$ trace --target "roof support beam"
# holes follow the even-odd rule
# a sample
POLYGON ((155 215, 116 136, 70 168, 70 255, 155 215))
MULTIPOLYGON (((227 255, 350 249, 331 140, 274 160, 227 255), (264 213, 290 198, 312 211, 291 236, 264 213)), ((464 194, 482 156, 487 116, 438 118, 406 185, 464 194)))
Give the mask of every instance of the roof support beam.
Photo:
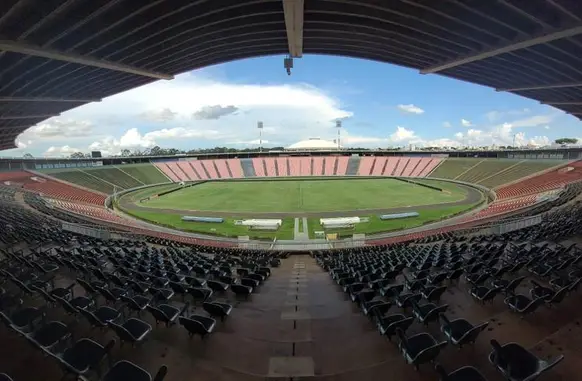
POLYGON ((582 82, 562 82, 564 83, 547 84, 545 85, 529 86, 510 88, 500 88, 495 91, 502 92, 513 92, 526 91, 539 90, 552 89, 563 88, 578 87, 582 87, 582 82))
POLYGON ((159 79, 173 79, 173 75, 155 72, 118 63, 61 51, 45 48, 38 46, 10 40, 0 40, 0 51, 4 51, 39 57, 94 67, 132 74, 159 79))
POLYGON ((303 51, 303 36, 304 14, 304 0, 282 0, 283 2, 284 15, 288 42, 289 54, 292 57, 298 58, 302 57, 303 51))
POLYGON ((557 30, 547 31, 539 35, 513 41, 512 43, 502 46, 489 48, 483 51, 474 53, 464 57, 460 57, 448 62, 435 65, 435 66, 423 69, 419 72, 422 74, 426 74, 435 73, 485 59, 497 56, 503 54, 523 49, 537 45, 547 43, 556 40, 571 37, 582 33, 582 26, 573 27, 557 30))
POLYGON ((44 119, 57 116, 61 114, 56 113, 58 114, 49 114, 29 115, 0 115, 0 120, 7 120, 26 119, 44 119))
POLYGON ((26 125, 7 126, 1 126, 0 124, 0 130, 5 129, 14 129, 18 130, 27 129, 33 126, 32 124, 28 124, 26 125))
POLYGON ((98 98, 92 99, 63 98, 41 97, 29 97, 7 96, 0 96, 0 102, 61 102, 78 103, 82 103, 101 102, 101 99, 98 98))
POLYGON ((566 105, 577 106, 582 105, 582 101, 559 101, 555 102, 541 102, 542 104, 554 106, 566 105))

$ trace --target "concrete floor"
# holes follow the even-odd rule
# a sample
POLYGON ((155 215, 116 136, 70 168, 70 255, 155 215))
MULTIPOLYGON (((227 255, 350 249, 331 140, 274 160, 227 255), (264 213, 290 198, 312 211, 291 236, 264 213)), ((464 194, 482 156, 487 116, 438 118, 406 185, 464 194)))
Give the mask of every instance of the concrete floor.
MULTIPOLYGON (((112 360, 129 359, 154 374, 162 363, 170 367, 166 381, 249 381, 271 379, 309 379, 331 381, 403 381, 438 380, 437 374, 427 364, 418 372, 404 362, 395 345, 379 335, 375 327, 359 310, 310 256, 302 255, 284 259, 281 268, 273 269, 272 276, 249 301, 237 303, 230 317, 224 322, 218 322, 217 330, 203 342, 198 336, 190 340, 181 326, 154 328, 149 340, 137 348, 115 346, 112 360)), ((523 320, 509 312, 499 297, 492 305, 477 305, 467 292, 463 279, 458 286, 451 286, 442 298, 450 307, 447 316, 466 318, 472 322, 491 321, 489 329, 481 334, 475 346, 461 349, 447 347, 438 359, 449 371, 468 364, 476 366, 491 380, 502 380, 486 359, 490 350, 489 339, 494 338, 503 343, 513 341, 518 342, 543 357, 564 353, 566 359, 554 369, 543 376, 543 381, 579 380, 582 354, 582 331, 580 325, 582 314, 582 293, 570 296, 560 305, 553 309, 544 308, 523 320)), ((62 374, 55 362, 29 346, 22 338, 9 334, 3 326, 0 330, 0 371, 10 374, 17 381, 59 380, 62 374)), ((110 331, 92 331, 83 319, 76 323, 72 317, 64 317, 59 310, 52 310, 49 317, 70 323, 76 339, 89 336, 104 344, 114 336, 110 331)), ((427 328, 434 336, 443 337, 436 324, 427 328)), ((420 332, 426 329, 415 322, 408 333, 420 332)), ((152 317, 147 313, 141 316, 154 325, 152 317)), ((527 292, 528 281, 518 292, 527 292)))

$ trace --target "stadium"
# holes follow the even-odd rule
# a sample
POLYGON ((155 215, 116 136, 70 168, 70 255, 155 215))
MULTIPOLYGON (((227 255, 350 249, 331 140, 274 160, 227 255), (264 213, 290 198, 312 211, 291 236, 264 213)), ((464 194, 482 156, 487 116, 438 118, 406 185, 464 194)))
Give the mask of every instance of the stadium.
MULTIPOLYGON (((294 143, 284 149, 128 157, 95 155, 81 158, 0 158, 0 310, 3 323, 0 380, 256 380, 264 379, 481 381, 486 380, 578 380, 582 342, 580 333, 582 261, 582 148, 414 150, 349 149, 342 146, 337 142, 314 139, 294 143)), ((485 6, 463 1, 434 2, 399 1, 389 6, 371 1, 311 1, 157 2, 104 1, 81 5, 79 1, 28 2, 12 0, 0 6, 0 114, 0 149, 12 149, 19 134, 54 115, 157 80, 169 80, 179 73, 238 59, 278 54, 285 55, 284 67, 290 75, 294 59, 306 54, 344 55, 396 64, 471 82, 536 100, 580 117, 582 11, 575 3, 566 0, 500 1, 485 6)))

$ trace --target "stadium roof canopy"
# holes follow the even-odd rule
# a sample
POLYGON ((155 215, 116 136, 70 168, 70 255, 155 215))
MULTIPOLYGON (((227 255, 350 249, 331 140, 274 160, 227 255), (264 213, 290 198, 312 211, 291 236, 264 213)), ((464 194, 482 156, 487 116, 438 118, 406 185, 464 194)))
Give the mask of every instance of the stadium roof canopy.
POLYGON ((287 147, 286 149, 291 150, 338 150, 338 144, 331 141, 323 140, 319 138, 310 138, 310 139, 297 142, 287 147))
POLYGON ((582 119, 582 2, 576 0, 252 0, 1 0, 0 5, 0 149, 13 148, 15 136, 27 128, 71 108, 159 79, 171 79, 175 74, 237 59, 277 54, 300 57, 304 54, 332 54, 370 59, 414 68, 425 74, 436 73, 516 93, 555 106, 582 119))

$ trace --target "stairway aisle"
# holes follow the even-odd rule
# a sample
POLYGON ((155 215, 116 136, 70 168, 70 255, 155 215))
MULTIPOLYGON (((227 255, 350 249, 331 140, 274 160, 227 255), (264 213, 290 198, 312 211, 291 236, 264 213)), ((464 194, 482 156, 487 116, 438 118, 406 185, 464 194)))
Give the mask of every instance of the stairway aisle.
MULTIPOLYGON (((395 347, 379 335, 373 324, 364 317, 330 276, 318 266, 315 260, 309 255, 295 255, 284 261, 277 284, 288 289, 282 302, 281 317, 282 326, 287 328, 281 332, 281 338, 291 342, 291 355, 272 357, 269 361, 269 377, 303 378, 312 377, 328 381, 333 374, 333 379, 359 380, 358 372, 363 372, 363 376, 370 380, 384 380, 392 362, 403 366, 402 358, 395 347)), ((414 380, 414 370, 405 368, 404 372, 409 376, 414 380)))
POLYGON ((423 381, 422 373, 416 373, 413 367, 405 364, 395 345, 379 335, 373 323, 369 321, 330 276, 318 266, 315 260, 309 255, 293 255, 283 260, 281 266, 272 270, 272 275, 247 302, 237 303, 231 317, 224 323, 220 323, 216 332, 202 345, 190 345, 186 352, 172 354, 175 361, 165 361, 180 372, 176 374, 193 374, 206 381, 214 375, 222 381, 256 381, 266 378, 285 380, 308 379, 326 381, 385 381, 388 374, 393 381, 423 381))

